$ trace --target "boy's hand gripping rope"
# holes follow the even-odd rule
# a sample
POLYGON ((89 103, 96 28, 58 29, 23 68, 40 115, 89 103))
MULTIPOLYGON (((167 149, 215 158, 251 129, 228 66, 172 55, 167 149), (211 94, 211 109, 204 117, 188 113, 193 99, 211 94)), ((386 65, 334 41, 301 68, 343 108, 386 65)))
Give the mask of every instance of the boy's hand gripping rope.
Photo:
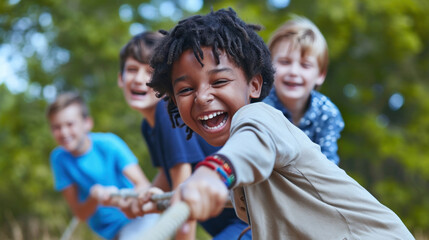
MULTIPOLYGON (((161 211, 162 211, 168 208, 170 204, 170 199, 174 193, 175 192, 165 192, 167 193, 160 194, 156 194, 151 196, 151 201, 156 202, 157 204, 157 209, 161 211)), ((139 194, 135 192, 131 189, 121 189, 116 193, 111 193, 110 196, 113 197, 132 198, 137 198, 139 194)))
MULTIPOLYGON (((184 202, 179 202, 170 207, 170 200, 174 192, 167 192, 163 194, 152 195, 151 200, 157 202, 157 206, 158 210, 166 210, 161 216, 157 223, 147 231, 143 235, 141 239, 144 240, 163 240, 168 239, 174 235, 179 227, 185 223, 188 218, 190 214, 190 209, 188 205, 184 202)), ((131 197, 135 198, 139 195, 137 193, 129 189, 122 189, 117 193, 110 194, 111 196, 122 197, 131 197)))

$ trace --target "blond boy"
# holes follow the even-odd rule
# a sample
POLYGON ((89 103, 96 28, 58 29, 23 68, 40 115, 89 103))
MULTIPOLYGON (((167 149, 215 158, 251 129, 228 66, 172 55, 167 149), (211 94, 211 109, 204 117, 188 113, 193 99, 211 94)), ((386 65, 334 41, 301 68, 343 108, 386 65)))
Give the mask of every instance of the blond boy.
POLYGON ((317 27, 308 19, 301 17, 295 17, 287 22, 276 30, 269 41, 269 49, 271 53, 271 57, 275 71, 274 87, 270 93, 264 100, 264 102, 278 109, 295 125, 305 132, 310 139, 321 147, 322 153, 326 155, 328 159, 338 165, 339 163, 337 140, 340 138, 340 133, 344 127, 344 123, 340 111, 330 99, 316 90, 324 83, 328 68, 328 48, 324 37, 317 27))

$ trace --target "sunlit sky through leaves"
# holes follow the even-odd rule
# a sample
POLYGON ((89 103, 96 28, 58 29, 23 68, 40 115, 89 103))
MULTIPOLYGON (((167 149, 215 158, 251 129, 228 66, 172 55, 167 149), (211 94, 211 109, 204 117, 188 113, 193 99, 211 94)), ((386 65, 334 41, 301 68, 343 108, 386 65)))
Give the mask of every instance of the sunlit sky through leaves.
MULTIPOLYGON (((5 84, 11 93, 19 93, 27 91, 37 92, 34 86, 30 86, 27 73, 26 74, 27 67, 26 58, 34 56, 40 59, 43 69, 47 72, 52 72, 60 65, 68 62, 70 57, 68 50, 50 46, 49 44, 52 37, 47 34, 52 34, 51 30, 54 25, 51 14, 47 12, 40 14, 37 23, 28 17, 24 17, 18 20, 13 27, 13 31, 10 35, 10 39, 9 43, 0 44, 0 84, 5 84), (46 30, 44 33, 38 32, 30 28, 36 24, 38 24, 46 30)), ((133 14, 137 14, 143 19, 151 21, 166 18, 176 22, 183 18, 184 14, 183 11, 194 13, 202 9, 204 2, 203 0, 179 0, 177 1, 165 0, 163 1, 156 1, 156 3, 142 3, 135 9, 130 5, 125 3, 119 8, 118 13, 121 20, 125 22, 130 22, 129 32, 132 35, 148 30, 147 26, 139 22, 131 22, 135 19, 139 19, 133 14)), ((286 8, 289 4, 291 0, 267 0, 268 5, 275 8, 286 8)), ((9 5, 17 5, 21 0, 8 0, 9 5)))
MULTIPOLYGON (((30 95, 41 95, 47 98, 51 98, 56 95, 55 87, 46 85, 43 89, 39 84, 30 84, 28 79, 26 58, 35 56, 41 61, 43 70, 47 72, 53 72, 60 64, 65 64, 69 61, 70 55, 69 50, 50 46, 50 42, 53 38, 52 29, 54 25, 50 12, 43 12, 38 18, 36 23, 29 17, 23 17, 16 22, 13 27, 13 32, 9 35, 10 43, 5 43, 0 45, 0 84, 5 84, 11 93, 19 93, 28 91, 30 95), (37 32, 31 28, 34 24, 38 24, 47 31, 43 33, 37 32)), ((184 15, 184 11, 192 13, 200 11, 204 5, 204 0, 179 0, 177 1, 166 0, 153 3, 141 3, 135 10, 131 5, 124 3, 118 10, 118 15, 123 22, 130 22, 129 31, 132 36, 148 29, 149 28, 140 22, 131 22, 137 19, 144 19, 150 21, 157 21, 160 19, 167 19, 178 22, 184 15)), ((391 110, 395 111, 401 108, 404 103, 404 97, 399 93, 393 93, 388 101, 388 105, 391 110)), ((343 93, 346 97, 351 98, 359 97, 359 90, 352 84, 348 84, 343 88, 343 93)), ((285 8, 290 4, 290 0, 267 0, 268 7, 273 7, 278 9, 285 8)), ((17 5, 21 0, 9 0, 10 5, 17 5)), ((381 119, 380 122, 386 122, 381 119)))

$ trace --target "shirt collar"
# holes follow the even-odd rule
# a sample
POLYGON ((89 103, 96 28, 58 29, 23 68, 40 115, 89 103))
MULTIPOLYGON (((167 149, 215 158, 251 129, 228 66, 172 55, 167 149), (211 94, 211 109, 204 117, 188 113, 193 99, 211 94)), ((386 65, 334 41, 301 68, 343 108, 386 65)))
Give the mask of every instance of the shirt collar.
MULTIPOLYGON (((320 114, 321 108, 322 97, 323 95, 318 92, 314 90, 313 89, 310 93, 310 95, 309 104, 306 111, 301 119, 299 123, 299 127, 305 127, 311 125, 314 121, 316 117, 320 114)), ((275 92, 275 89, 273 88, 270 93, 271 99, 273 104, 276 109, 280 109, 281 111, 288 120, 291 121, 292 117, 290 111, 286 108, 283 105, 275 92)))

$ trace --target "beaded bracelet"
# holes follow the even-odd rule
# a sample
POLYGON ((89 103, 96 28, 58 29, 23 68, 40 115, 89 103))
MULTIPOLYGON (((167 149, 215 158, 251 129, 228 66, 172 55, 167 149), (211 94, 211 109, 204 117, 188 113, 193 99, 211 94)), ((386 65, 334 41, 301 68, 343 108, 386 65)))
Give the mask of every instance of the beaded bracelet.
POLYGON ((232 170, 228 163, 220 159, 215 155, 213 156, 209 156, 205 158, 205 161, 210 161, 214 162, 219 165, 222 166, 225 171, 228 175, 230 175, 232 174, 232 170))
POLYGON ((216 169, 216 167, 212 164, 210 162, 204 161, 202 161, 198 163, 195 167, 195 169, 196 169, 202 166, 206 166, 206 167, 210 168, 210 169, 215 171, 216 169))
POLYGON ((210 156, 206 157, 203 161, 197 164, 195 168, 196 169, 201 166, 205 166, 217 172, 220 176, 222 180, 227 187, 228 189, 235 181, 235 176, 232 172, 232 169, 227 162, 226 162, 221 159, 216 155, 212 156, 210 156), (219 165, 218 167, 209 162, 213 162, 219 165))
POLYGON ((233 168, 230 164, 229 161, 226 161, 227 158, 218 154, 217 154, 210 156, 206 157, 206 161, 212 161, 217 163, 222 166, 222 169, 226 172, 228 176, 225 180, 225 183, 229 189, 233 184, 234 184, 236 179, 235 176, 233 168))
MULTIPOLYGON (((205 166, 217 172, 225 185, 228 188, 233 184, 235 180, 235 176, 232 174, 228 174, 224 169, 224 163, 223 165, 221 161, 218 167, 212 164, 208 158, 213 156, 209 156, 209 157, 198 163, 195 167, 195 169, 196 169, 202 166, 205 166)), ((226 164, 229 170, 229 172, 231 172, 231 168, 226 164)), ((213 162, 218 163, 217 161, 213 161, 213 162)))
POLYGON ((228 176, 226 172, 220 167, 219 167, 215 170, 222 176, 223 180, 223 181, 227 187, 227 188, 231 188, 230 187, 233 183, 235 179, 235 176, 234 175, 230 175, 228 176))

